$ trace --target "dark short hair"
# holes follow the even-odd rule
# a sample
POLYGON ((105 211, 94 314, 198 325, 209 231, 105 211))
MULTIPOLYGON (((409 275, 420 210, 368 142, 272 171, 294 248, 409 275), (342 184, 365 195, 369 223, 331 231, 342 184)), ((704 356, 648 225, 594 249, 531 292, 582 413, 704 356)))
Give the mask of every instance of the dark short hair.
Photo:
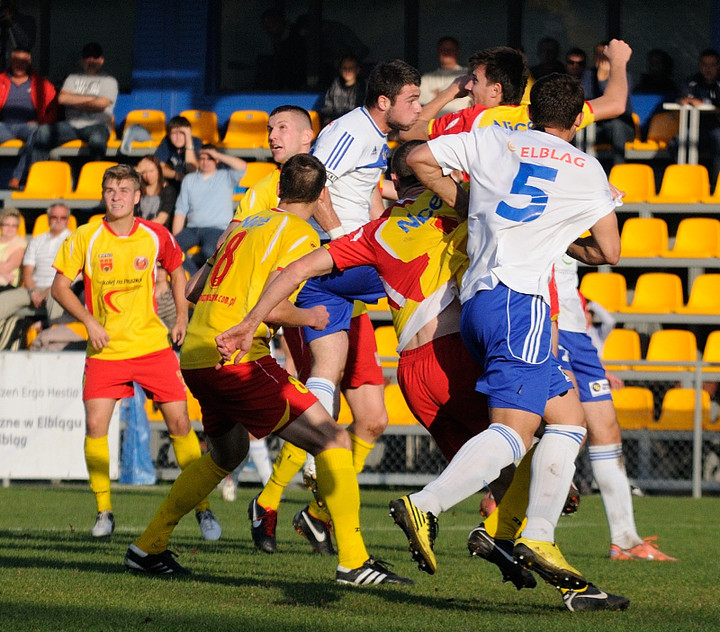
POLYGON ((407 164, 407 157, 411 150, 420 145, 424 145, 426 141, 418 140, 411 140, 400 145, 393 153, 391 161, 391 173, 395 175, 401 181, 407 178, 411 178, 417 180, 415 174, 407 164))
POLYGON ((720 54, 713 48, 707 48, 703 50, 702 50, 699 56, 700 58, 713 56, 716 60, 720 60, 720 54))
POLYGON ((583 58, 583 63, 585 63, 587 59, 586 54, 584 50, 578 47, 573 47, 567 51, 566 56, 566 60, 571 56, 575 56, 583 58))
POLYGON ((132 166, 125 164, 119 164, 105 170, 102 181, 102 187, 105 188, 107 182, 114 181, 131 180, 133 183, 136 191, 141 189, 141 177, 132 166))
POLYGON ((451 36, 445 36, 441 37, 437 42, 437 47, 439 48, 443 43, 448 42, 449 42, 459 49, 460 45, 457 39, 451 36))
POLYGON ((395 59, 375 66, 369 75, 365 103, 365 107, 372 107, 376 105, 380 97, 384 96, 390 99, 391 104, 394 104, 396 98, 406 84, 420 86, 421 78, 419 71, 401 59, 395 59))
POLYGON ((183 127, 191 127, 191 123, 186 117, 182 116, 174 116, 168 120, 166 127, 168 135, 171 130, 183 127))
POLYGON ((286 104, 278 106, 271 111, 269 115, 269 118, 281 113, 286 112, 292 112, 297 114, 306 120, 308 128, 312 128, 312 120, 309 113, 305 108, 295 105, 286 104))
POLYGON ((81 54, 82 59, 91 58, 98 58, 104 56, 103 50, 100 44, 96 42, 91 42, 84 45, 82 49, 81 54))
POLYGON ((311 203, 317 200, 326 184, 326 171, 322 162, 311 154, 302 153, 293 156, 285 162, 280 173, 279 186, 279 198, 285 202, 292 203, 311 203))
POLYGON ((469 60, 470 71, 474 71, 478 67, 483 66, 487 80, 492 83, 501 83, 503 92, 502 104, 519 105, 522 99, 527 83, 529 72, 525 56, 521 51, 505 46, 499 46, 484 49, 472 55, 469 60))
POLYGON ((534 128, 542 130, 548 127, 567 130, 571 128, 579 114, 583 109, 585 97, 582 85, 574 78, 565 74, 553 73, 536 81, 531 90, 529 112, 534 128))

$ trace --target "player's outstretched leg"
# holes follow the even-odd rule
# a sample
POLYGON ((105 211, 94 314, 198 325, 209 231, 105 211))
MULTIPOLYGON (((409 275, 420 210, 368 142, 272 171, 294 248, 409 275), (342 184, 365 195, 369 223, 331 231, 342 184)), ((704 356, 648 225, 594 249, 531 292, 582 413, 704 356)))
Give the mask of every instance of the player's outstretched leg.
POLYGON ((613 560, 632 560, 655 561, 666 561, 673 562, 678 561, 677 558, 667 555, 658 548, 656 542, 657 536, 650 536, 643 539, 642 543, 628 549, 623 549, 613 543, 610 548, 609 557, 613 560))
POLYGON ((484 524, 480 524, 470 532, 468 539, 468 548, 472 556, 480 557, 496 565, 501 571, 504 582, 510 581, 519 591, 523 588, 533 588, 537 585, 534 576, 514 560, 513 555, 514 540, 496 539, 489 535, 485 528, 484 524))
POLYGON ((597 588, 593 583, 589 583, 582 589, 561 589, 564 604, 570 612, 587 611, 610 610, 624 610, 630 605, 630 600, 626 597, 605 592, 597 588))
POLYGON ((438 567, 434 552, 434 542, 437 536, 438 528, 437 518, 430 512, 423 512, 414 505, 409 496, 404 496, 389 503, 390 515, 405 534, 409 543, 409 548, 413 560, 418 563, 418 569, 433 575, 438 567))
POLYGON ((258 502, 259 495, 250 501, 248 508, 248 517, 251 523, 251 535, 256 548, 266 553, 271 554, 276 552, 276 529, 278 513, 273 509, 261 506, 258 502))
POLYGON ((331 524, 313 515, 310 511, 310 506, 306 506, 305 508, 295 514, 292 525, 298 533, 302 535, 310 542, 313 552, 322 555, 333 555, 336 553, 332 543, 331 534, 331 524))
POLYGON ((550 584, 559 588, 582 590, 588 583, 584 576, 567 562, 556 544, 549 542, 524 538, 518 538, 515 543, 513 554, 515 560, 526 569, 534 571, 550 584))

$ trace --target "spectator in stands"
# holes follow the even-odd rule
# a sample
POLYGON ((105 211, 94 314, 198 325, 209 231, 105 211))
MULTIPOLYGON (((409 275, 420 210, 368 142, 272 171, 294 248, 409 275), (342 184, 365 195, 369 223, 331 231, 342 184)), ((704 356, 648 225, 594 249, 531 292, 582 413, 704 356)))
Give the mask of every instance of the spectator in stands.
POLYGON ((188 175, 183 179, 172 222, 172 231, 186 256, 184 266, 192 275, 210 257, 214 254, 218 240, 233 217, 233 191, 246 171, 247 163, 240 158, 220 153, 213 145, 204 144, 198 154, 198 170, 188 175), (188 250, 199 245, 198 264, 193 256, 188 254, 188 250))
POLYGON ((20 267, 27 243, 25 238, 18 235, 21 218, 19 210, 12 208, 5 208, 0 213, 0 293, 18 287, 20 279, 20 267))
POLYGON ((57 254, 65 238, 71 234, 68 225, 71 210, 63 204, 54 204, 47 209, 49 231, 38 235, 32 239, 28 245, 22 260, 22 286, 0 293, 0 320, 15 315, 24 308, 32 307, 38 309, 44 308, 44 317, 50 322, 62 316, 63 309, 49 294, 55 275, 55 270, 52 265, 57 254))
MULTIPOLYGON (((720 108, 720 54, 711 47, 702 51, 699 58, 699 72, 689 78, 682 93, 680 103, 696 105, 708 104, 720 108)), ((712 156, 709 168, 711 182, 716 183, 720 169, 720 116, 714 112, 700 117, 699 150, 712 156)))
POLYGON ((87 143, 91 159, 96 160, 104 158, 113 120, 113 113, 118 93, 118 85, 115 78, 103 73, 104 55, 102 47, 96 42, 85 44, 82 50, 81 57, 83 72, 70 74, 65 80, 58 96, 58 103, 65 107, 65 120, 39 127, 31 143, 31 162, 46 160, 51 149, 71 140, 79 139, 87 143))
POLYGON ((670 100, 674 100, 678 94, 678 88, 673 78, 673 58, 665 51, 658 48, 654 48, 647 53, 647 65, 646 72, 642 73, 637 87, 635 89, 635 93, 642 94, 661 94, 670 100))
MULTIPOLYGON (((596 142, 600 144, 610 144, 612 153, 611 165, 625 162, 625 143, 633 140, 635 133, 635 128, 632 116, 632 107, 630 97, 631 87, 631 79, 628 74, 628 93, 625 112, 616 118, 596 122, 597 129, 596 142)), ((607 86, 610 72, 610 63, 604 53, 604 49, 608 42, 599 42, 594 49, 594 67, 589 74, 589 82, 584 85, 587 100, 592 100, 603 95, 607 86)))
POLYGON ((0 4, 0 60, 5 66, 9 63, 12 51, 18 47, 31 51, 36 39, 36 22, 32 16, 19 13, 17 9, 17 2, 13 0, 3 0, 0 4))
POLYGON ((19 189, 20 181, 26 169, 27 157, 27 150, 29 143, 39 124, 53 123, 56 119, 55 87, 49 81, 35 72, 31 66, 32 58, 29 50, 18 47, 13 50, 7 70, 0 75, 0 144, 12 139, 20 139, 24 144, 19 153, 19 159, 7 187, 11 189, 19 189))
POLYGON ((565 72, 579 81, 585 90, 589 84, 590 78, 592 71, 587 68, 587 59, 585 51, 576 47, 571 49, 566 53, 565 66, 565 72))
POLYGON ((325 125, 359 106, 363 105, 365 99, 366 87, 364 79, 360 75, 361 69, 358 59, 352 55, 346 55, 340 60, 339 73, 335 78, 326 92, 321 112, 323 119, 323 124, 325 125))
POLYGON ((549 37, 544 37, 537 43, 537 52, 538 64, 534 65, 530 70, 532 78, 535 80, 552 73, 565 73, 565 68, 563 64, 559 59, 560 53, 560 47, 559 43, 556 39, 549 37))
MULTIPOLYGON (((437 54, 439 66, 434 70, 423 74, 421 78, 421 86, 420 103, 424 105, 436 97, 440 91, 448 87, 454 79, 468 74, 468 68, 459 64, 460 48, 459 42, 451 36, 444 36, 437 41, 437 54)), ((470 105, 470 100, 466 98, 452 100, 440 110, 439 115, 457 111, 470 105)))
POLYGON ((192 136, 191 124, 187 118, 180 116, 174 116, 167 122, 167 134, 161 141, 155 152, 156 156, 160 162, 164 178, 177 194, 180 189, 180 183, 186 174, 196 171, 198 167, 198 154, 203 142, 197 137, 192 136))
POLYGON ((170 227, 177 195, 174 187, 168 185, 164 176, 160 161, 156 155, 149 155, 142 158, 135 167, 141 178, 141 196, 138 211, 139 216, 145 219, 152 220, 165 226, 170 227))

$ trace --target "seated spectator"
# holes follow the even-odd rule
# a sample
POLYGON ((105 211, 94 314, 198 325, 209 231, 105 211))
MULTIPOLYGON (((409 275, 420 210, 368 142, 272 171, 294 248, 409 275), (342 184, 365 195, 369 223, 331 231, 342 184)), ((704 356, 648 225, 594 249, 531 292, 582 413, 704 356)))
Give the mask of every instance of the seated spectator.
MULTIPOLYGON (((682 93, 680 103, 696 105, 707 104, 720 108, 720 55, 716 50, 709 48, 701 52, 699 60, 699 72, 689 78, 682 93)), ((716 183, 720 169, 720 116, 714 112, 700 116, 699 151, 712 156, 709 168, 711 182, 716 183)))
POLYGON ((35 45, 37 29, 36 22, 33 16, 18 12, 16 0, 3 0, 0 4, 0 63, 5 66, 9 64, 12 52, 19 46, 29 51, 35 45))
POLYGON ((321 111, 324 126, 344 114, 364 104, 366 89, 365 81, 360 76, 361 69, 358 59, 351 55, 345 55, 340 62, 338 75, 333 81, 325 94, 324 101, 321 111))
POLYGON ((149 155, 142 158, 135 167, 141 178, 141 198, 138 206, 139 216, 156 222, 170 228, 177 195, 175 189, 166 183, 160 162, 156 155, 149 155))
POLYGON ((650 50, 647 54, 647 65, 646 72, 642 73, 637 86, 634 91, 636 94, 660 94, 665 95, 667 99, 674 100, 678 94, 678 88, 673 78, 673 59, 667 52, 658 48, 650 50))
POLYGON ((65 107, 65 120, 48 125, 40 125, 31 142, 30 159, 32 163, 43 160, 47 160, 50 150, 72 140, 79 139, 87 143, 92 161, 104 159, 113 120, 113 114, 118 92, 118 85, 115 78, 103 73, 104 55, 102 47, 96 43, 89 43, 82 48, 81 58, 83 72, 70 74, 65 80, 58 96, 58 104, 65 107))
POLYGON ((187 175, 182 182, 172 223, 172 231, 186 256, 184 265, 189 274, 194 274, 200 266, 215 252, 218 240, 232 219, 234 213, 232 196, 235 188, 246 171, 247 163, 240 158, 219 153, 213 145, 205 144, 200 150, 198 156, 198 171, 187 175), (197 262, 187 251, 196 246, 201 247, 197 262))
MULTIPOLYGON (((448 87, 454 79, 468 74, 468 68, 459 64, 460 48, 458 41, 454 38, 449 36, 444 36, 437 41, 437 54, 439 66, 434 70, 423 74, 421 78, 421 87, 420 102, 423 106, 436 97, 440 91, 448 87)), ((471 105, 470 101, 467 97, 452 100, 439 111, 438 115, 457 111, 471 105)))
POLYGON ((591 73, 592 71, 587 68, 587 59, 585 51, 576 47, 571 49, 566 53, 565 66, 565 72, 579 81, 584 87, 589 84, 591 73))
POLYGON ((35 72, 31 65, 31 53, 26 49, 17 47, 13 50, 7 70, 0 75, 0 144, 12 139, 20 139, 24 144, 19 153, 19 159, 8 184, 8 188, 17 190, 20 186, 20 181, 26 170, 29 143, 39 124, 53 123, 56 119, 55 88, 49 81, 35 72))
POLYGON ((62 243, 71 233, 68 227, 70 212, 69 208, 62 204, 54 204, 48 208, 47 213, 49 225, 49 231, 38 235, 32 239, 28 245, 22 260, 22 277, 23 287, 19 287, 0 293, 0 320, 13 316, 25 307, 44 308, 44 316, 50 321, 56 320, 63 314, 63 310, 50 295, 50 288, 55 276, 55 270, 52 265, 62 243))
POLYGON ((20 280, 20 268, 27 243, 25 238, 18 235, 21 218, 19 210, 12 208, 5 208, 0 213, 0 293, 18 287, 20 280))
POLYGON ((155 152, 156 156, 161 164, 163 175, 168 184, 178 193, 180 189, 180 183, 186 174, 196 171, 198 167, 197 156, 203 142, 197 137, 192 136, 191 125, 187 118, 180 116, 174 116, 167 122, 167 134, 161 141, 155 152))
POLYGON ((532 77, 535 81, 542 77, 552 73, 565 73, 565 67, 559 59, 560 53, 560 44, 556 39, 549 37, 544 37, 538 42, 537 51, 538 64, 534 65, 530 70, 532 77))

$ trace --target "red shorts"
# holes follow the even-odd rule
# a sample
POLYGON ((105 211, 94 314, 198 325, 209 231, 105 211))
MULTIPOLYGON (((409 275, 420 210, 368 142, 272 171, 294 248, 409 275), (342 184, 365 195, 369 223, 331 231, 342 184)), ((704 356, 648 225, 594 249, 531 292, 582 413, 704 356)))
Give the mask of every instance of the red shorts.
POLYGON ((207 435, 217 437, 226 433, 236 424, 240 424, 257 438, 262 438, 273 432, 278 433, 317 401, 304 385, 285 371, 271 356, 266 356, 255 361, 233 365, 226 365, 219 371, 213 367, 198 369, 184 369, 182 374, 193 395, 197 398, 201 406, 203 426, 207 435))
POLYGON ((466 349, 458 332, 441 337, 418 348, 401 352, 397 372, 398 383, 412 412, 430 432, 445 457, 450 460, 466 441, 489 426, 489 420, 486 396, 475 390, 476 382, 482 370, 466 349))

